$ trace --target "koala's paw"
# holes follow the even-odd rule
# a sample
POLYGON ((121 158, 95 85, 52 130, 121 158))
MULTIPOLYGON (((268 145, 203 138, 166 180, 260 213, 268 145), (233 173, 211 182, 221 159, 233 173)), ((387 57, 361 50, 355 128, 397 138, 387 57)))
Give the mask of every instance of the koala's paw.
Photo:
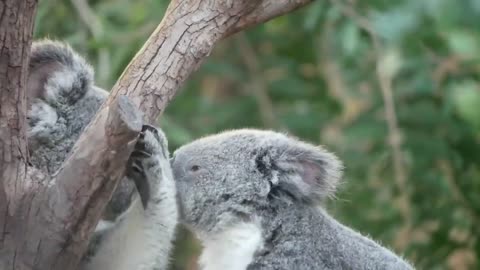
POLYGON ((41 134, 51 129, 57 123, 58 117, 56 110, 45 103, 40 101, 36 101, 38 102, 33 103, 27 114, 27 118, 29 127, 29 135, 41 134))
POLYGON ((45 89, 44 98, 51 106, 60 108, 65 107, 69 107, 82 99, 91 88, 93 83, 93 73, 86 63, 82 63, 86 66, 78 67, 79 68, 72 67, 66 68, 63 70, 56 71, 48 80, 44 87, 45 89))
POLYGON ((59 116, 56 110, 43 101, 35 101, 31 106, 27 114, 27 119, 28 127, 27 134, 29 146, 29 152, 34 153, 38 147, 44 146, 49 148, 56 147, 57 143, 63 139, 66 135, 67 127, 65 120, 59 116))
POLYGON ((134 150, 131 155, 127 170, 127 177, 133 180, 136 186, 144 208, 146 209, 153 193, 156 193, 160 187, 160 183, 162 180, 162 166, 167 166, 164 164, 169 164, 168 160, 169 158, 167 139, 161 130, 149 125, 144 125, 141 133, 134 150))

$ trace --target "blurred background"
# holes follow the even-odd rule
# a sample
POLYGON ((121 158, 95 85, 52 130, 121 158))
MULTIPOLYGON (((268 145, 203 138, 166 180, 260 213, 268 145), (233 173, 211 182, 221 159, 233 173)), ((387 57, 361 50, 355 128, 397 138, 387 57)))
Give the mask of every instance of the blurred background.
MULTIPOLYGON (((344 182, 335 199, 328 203, 328 209, 342 222, 382 242, 410 260, 420 269, 480 269, 480 0, 408 0, 400 1, 378 0, 318 0, 305 8, 224 40, 188 82, 160 120, 160 124, 166 131, 172 150, 200 136, 228 129, 247 127, 268 128, 285 131, 311 142, 324 145, 338 155, 346 164, 344 182)), ((65 40, 89 59, 96 69, 96 81, 99 86, 110 89, 126 66, 161 20, 168 0, 50 0, 40 2, 36 23, 35 36, 65 40)), ((180 232, 173 269, 194 269, 200 246, 185 230, 180 232)))

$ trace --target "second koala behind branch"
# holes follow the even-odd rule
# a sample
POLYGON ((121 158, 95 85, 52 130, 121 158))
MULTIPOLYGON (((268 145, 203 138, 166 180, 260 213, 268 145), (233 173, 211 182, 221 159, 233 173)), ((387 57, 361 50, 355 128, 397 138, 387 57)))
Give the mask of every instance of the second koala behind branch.
MULTIPOLYGON (((94 70, 85 59, 76 52, 66 43, 46 39, 33 42, 29 62, 29 71, 26 95, 28 109, 27 113, 28 125, 27 137, 30 155, 30 164, 34 167, 54 176, 57 171, 68 156, 73 146, 85 128, 91 121, 102 104, 108 98, 108 92, 94 85, 94 70)), ((112 220, 126 210, 130 204, 135 187, 133 183, 124 178, 119 184, 105 211, 104 218, 112 220)))
MULTIPOLYGON (((128 177, 124 177, 120 182, 107 206, 102 219, 97 226, 94 235, 90 240, 88 253, 82 259, 80 270, 131 270, 158 270, 167 269, 172 242, 177 221, 176 192, 169 162, 169 155, 167 149, 167 141, 161 130, 145 125, 144 133, 136 145, 127 168, 128 177), (139 191, 135 193, 135 183, 139 191)), ((28 116, 28 131, 27 136, 30 154, 30 165, 54 177, 56 172, 67 158, 74 144, 108 96, 107 92, 95 86, 93 82, 93 70, 87 62, 68 45, 57 41, 45 40, 34 42, 31 50, 27 92, 28 116)))
POLYGON ((411 265, 395 254, 368 238, 341 224, 329 215, 322 206, 322 201, 333 194, 341 176, 342 166, 336 156, 323 149, 276 132, 244 129, 226 132, 200 139, 178 149, 174 154, 172 165, 176 181, 182 216, 180 220, 198 236, 204 247, 199 263, 202 269, 209 270, 225 269, 234 270, 264 270, 357 269, 412 269, 411 265))

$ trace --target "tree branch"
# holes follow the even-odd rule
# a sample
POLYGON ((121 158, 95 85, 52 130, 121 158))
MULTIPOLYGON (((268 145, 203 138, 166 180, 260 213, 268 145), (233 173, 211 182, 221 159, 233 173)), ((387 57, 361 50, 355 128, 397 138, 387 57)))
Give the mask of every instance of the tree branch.
MULTIPOLYGON (((36 1, 30 0, 7 0, 0 4, 0 120, 0 216, 6 211, 5 207, 9 204, 9 214, 13 214, 17 206, 19 196, 18 192, 22 192, 27 169, 26 165, 28 157, 26 137, 26 99, 25 92, 28 57, 30 49, 34 22, 33 18, 36 11, 36 1)), ((0 229, 4 221, 0 218, 0 229)))
MULTIPOLYGON (((87 134, 81 137, 72 150, 74 154, 67 159, 57 176, 58 183, 50 191, 48 204, 54 208, 61 207, 63 211, 55 213, 55 219, 67 221, 66 226, 58 228, 71 236, 65 244, 63 249, 59 250, 60 255, 55 263, 59 269, 73 269, 77 262, 74 258, 79 258, 86 247, 87 241, 103 211, 106 201, 110 198, 118 180, 123 176, 128 158, 132 151, 139 133, 142 127, 142 116, 132 103, 124 96, 119 96, 106 110, 102 110, 93 125, 96 126, 95 132, 87 134)), ((49 239, 45 239, 42 244, 43 248, 48 247, 49 239)), ((59 226, 57 221, 48 226, 59 226)))
MULTIPOLYGON (((23 217, 25 223, 29 220, 23 216, 24 210, 23 198, 33 199, 27 190, 35 187, 38 182, 44 180, 44 174, 37 173, 35 178, 29 178, 27 168, 28 156, 26 134, 26 95, 25 91, 28 65, 28 60, 33 32, 34 18, 36 12, 37 0, 2 0, 0 4, 0 269, 11 269, 15 262, 14 256, 17 252, 16 239, 16 225, 14 220, 23 217)), ((18 269, 22 269, 20 264, 18 269)))
POLYGON ((314 1, 315 0, 263 0, 265 1, 260 1, 261 3, 247 15, 239 20, 225 35, 228 36, 245 29, 250 27, 270 20, 274 18, 285 14, 291 12, 304 6, 314 1))

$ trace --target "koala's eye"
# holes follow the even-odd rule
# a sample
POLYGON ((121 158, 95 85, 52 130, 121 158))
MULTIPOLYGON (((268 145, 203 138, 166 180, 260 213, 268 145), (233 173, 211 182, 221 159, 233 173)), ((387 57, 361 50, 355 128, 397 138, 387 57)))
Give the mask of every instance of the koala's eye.
POLYGON ((200 168, 200 166, 196 165, 194 165, 190 167, 190 171, 195 172, 199 170, 200 168))

